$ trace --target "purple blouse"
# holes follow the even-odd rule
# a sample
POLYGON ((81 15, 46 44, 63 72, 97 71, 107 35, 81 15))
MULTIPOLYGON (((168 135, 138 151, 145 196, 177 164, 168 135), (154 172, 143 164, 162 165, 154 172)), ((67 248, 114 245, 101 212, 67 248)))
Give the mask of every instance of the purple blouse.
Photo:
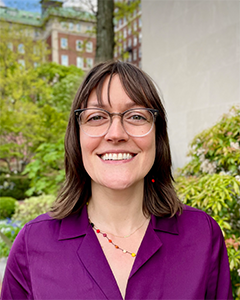
MULTIPOLYGON (((51 218, 46 214, 38 217, 24 226, 14 243, 7 264, 3 281, 1 299, 43 299, 47 300, 74 299, 122 299, 119 289, 96 236, 88 220, 86 206, 80 214, 72 215, 62 220, 56 220, 51 218)), ((222 233, 217 223, 204 212, 186 206, 181 216, 176 215, 172 218, 164 218, 152 217, 138 252, 128 280, 125 299, 233 299, 231 289, 230 274, 227 253, 222 233)))

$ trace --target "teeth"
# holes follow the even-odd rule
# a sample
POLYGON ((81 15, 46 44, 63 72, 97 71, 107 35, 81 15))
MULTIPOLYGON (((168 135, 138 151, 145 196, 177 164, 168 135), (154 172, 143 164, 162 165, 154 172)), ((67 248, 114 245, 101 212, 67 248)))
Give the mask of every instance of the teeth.
POLYGON ((103 155, 102 154, 101 159, 106 160, 127 160, 132 158, 133 156, 129 153, 112 153, 114 154, 110 153, 108 153, 103 155))

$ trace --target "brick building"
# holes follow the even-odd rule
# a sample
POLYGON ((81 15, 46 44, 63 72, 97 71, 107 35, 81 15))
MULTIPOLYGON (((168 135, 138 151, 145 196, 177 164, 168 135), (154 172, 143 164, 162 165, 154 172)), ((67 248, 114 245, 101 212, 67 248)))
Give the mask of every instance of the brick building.
MULTIPOLYGON (((15 26, 20 25, 25 28, 27 33, 34 41, 43 40, 47 43, 50 53, 47 60, 67 66, 73 65, 86 70, 90 68, 94 65, 95 50, 96 44, 96 38, 94 33, 95 17, 89 13, 75 9, 62 7, 62 1, 58 0, 41 0, 42 9, 42 13, 34 13, 7 7, 0 7, 0 25, 6 22, 10 26, 15 26)), ((24 47, 24 39, 18 47, 18 50, 24 47)))
POLYGON ((115 33, 115 40, 116 44, 114 53, 114 57, 121 60, 128 61, 140 67, 141 69, 141 65, 142 51, 141 53, 142 36, 141 3, 138 6, 129 17, 130 18, 125 17, 121 18, 117 21, 115 21, 115 25, 114 29, 115 33))

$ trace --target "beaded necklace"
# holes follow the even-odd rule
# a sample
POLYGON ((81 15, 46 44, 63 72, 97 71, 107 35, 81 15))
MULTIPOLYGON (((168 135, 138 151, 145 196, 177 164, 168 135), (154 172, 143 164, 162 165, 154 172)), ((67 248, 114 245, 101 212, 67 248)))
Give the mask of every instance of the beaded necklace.
MULTIPOLYGON (((136 254, 132 252, 128 251, 124 249, 123 249, 114 243, 113 242, 107 235, 107 233, 103 232, 99 229, 95 227, 94 222, 93 224, 89 218, 89 222, 92 227, 96 232, 98 234, 102 234, 108 241, 110 243, 117 249, 121 250, 125 255, 126 253, 131 255, 132 257, 136 257, 136 254)), ((143 226, 142 224, 138 229, 143 226)))

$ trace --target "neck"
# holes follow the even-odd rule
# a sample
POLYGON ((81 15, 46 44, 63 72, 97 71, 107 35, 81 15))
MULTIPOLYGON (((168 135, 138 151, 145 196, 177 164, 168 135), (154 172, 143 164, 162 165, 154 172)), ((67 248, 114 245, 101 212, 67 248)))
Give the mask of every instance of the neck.
POLYGON ((113 234, 124 235, 129 232, 135 229, 143 223, 146 218, 143 214, 142 210, 144 186, 144 182, 142 181, 137 183, 129 188, 122 190, 113 190, 96 184, 92 181, 92 196, 89 202, 88 209, 89 217, 93 223, 97 225, 100 229, 111 232, 113 234))

